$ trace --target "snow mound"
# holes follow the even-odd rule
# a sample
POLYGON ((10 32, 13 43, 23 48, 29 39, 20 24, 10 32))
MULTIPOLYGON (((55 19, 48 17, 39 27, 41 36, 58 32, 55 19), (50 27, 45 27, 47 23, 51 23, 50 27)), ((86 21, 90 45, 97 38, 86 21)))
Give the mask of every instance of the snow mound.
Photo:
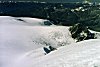
POLYGON ((45 21, 45 20, 33 18, 20 18, 5 16, 0 16, 0 60, 1 58, 0 63, 1 66, 0 67, 23 67, 21 66, 26 67, 31 67, 31 65, 33 65, 32 67, 35 66, 31 63, 34 63, 39 59, 44 56, 44 54, 43 47, 47 45, 51 45, 55 47, 59 47, 66 44, 67 45, 73 43, 74 43, 74 41, 71 37, 69 30, 68 32, 68 27, 58 26, 46 26, 42 25, 43 21, 45 21), (33 58, 33 60, 32 60, 29 58, 33 58), (26 63, 23 62, 25 61, 26 63), (19 19, 21 20, 18 20, 19 19))
MULTIPOLYGON (((41 58, 41 60, 38 60, 37 63, 33 63, 34 67, 100 67, 100 40, 98 39, 93 40, 95 39, 91 40, 89 40, 80 42, 75 44, 73 44, 59 48, 58 50, 47 55, 41 58)), ((30 67, 32 67, 31 65, 30 67)))
MULTIPOLYGON (((95 39, 87 40, 76 43, 74 41, 71 37, 71 35, 68 29, 69 29, 69 27, 59 26, 53 26, 55 25, 49 26, 45 26, 41 24, 44 20, 40 19, 30 18, 18 18, 6 16, 7 17, 1 16, 0 17, 0 67, 100 67, 100 39, 95 39), (44 46, 46 46, 50 45, 54 47, 59 47, 61 48, 56 49, 58 50, 53 51, 46 55, 43 53, 45 53, 43 49, 44 46), (62 47, 61 47, 59 46, 64 46, 62 47), (67 45, 65 46, 62 45, 67 45)), ((99 38, 99 35, 98 36, 99 38)))
POLYGON ((44 21, 48 21, 46 20, 34 18, 24 17, 14 17, 4 16, 0 16, 0 20, 1 20, 0 24, 5 24, 3 25, 7 24, 5 25, 12 25, 10 24, 17 25, 25 25, 28 26, 26 25, 33 26, 44 26, 44 21))

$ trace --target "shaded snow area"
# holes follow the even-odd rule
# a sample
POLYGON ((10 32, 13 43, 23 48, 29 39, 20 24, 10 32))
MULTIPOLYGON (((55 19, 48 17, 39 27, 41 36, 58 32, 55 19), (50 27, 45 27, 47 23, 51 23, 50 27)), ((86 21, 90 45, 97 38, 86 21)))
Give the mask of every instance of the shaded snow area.
POLYGON ((98 39, 100 39, 100 32, 92 31, 94 30, 88 30, 92 33, 95 33, 95 37, 98 39))
MULTIPOLYGON (((44 21, 46 21, 47 20, 32 18, 25 18, 4 16, 0 16, 0 67, 100 67, 100 40, 98 39, 93 39, 80 42, 76 43, 75 42, 72 38, 70 33, 68 29, 70 28, 68 27, 61 26, 57 26, 53 25, 49 26, 44 25, 44 21), (54 51, 53 51, 46 55, 45 54, 45 50, 44 52, 43 47, 48 46, 50 45, 58 49, 54 51)), ((100 37, 98 31, 98 38, 100 37)))

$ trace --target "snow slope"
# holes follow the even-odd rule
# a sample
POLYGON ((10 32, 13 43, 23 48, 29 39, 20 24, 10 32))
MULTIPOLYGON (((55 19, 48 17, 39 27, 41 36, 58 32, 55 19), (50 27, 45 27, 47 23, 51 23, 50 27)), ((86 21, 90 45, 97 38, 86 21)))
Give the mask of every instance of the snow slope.
MULTIPOLYGON (((98 39, 94 39, 96 40, 89 40, 81 42, 74 44, 73 44, 66 46, 62 47, 56 51, 49 54, 41 58, 42 59, 33 65, 36 67, 100 67, 100 40, 98 39)), ((30 67, 32 67, 31 65, 30 67)))
POLYGON ((54 47, 59 47, 63 45, 67 45, 75 42, 74 41, 73 39, 72 39, 68 30, 68 27, 58 26, 44 26, 44 23, 43 23, 45 20, 33 18, 18 18, 6 16, 0 16, 0 60, 1 58, 0 63, 0 67, 31 67, 32 64, 34 67, 33 63, 35 63, 37 59, 38 59, 45 55, 44 54, 45 52, 43 51, 43 47, 47 45, 52 45, 54 47), (31 56, 32 60, 28 58, 30 58, 31 56), (23 62, 25 61, 26 63, 23 62))
MULTIPOLYGON (((80 42, 76 43, 74 41, 71 37, 71 36, 68 30, 68 27, 60 26, 44 26, 43 23, 44 20, 40 19, 32 18, 18 18, 6 16, 1 16, 0 19, 0 67, 100 67, 100 39, 93 39, 80 42), (44 55, 43 47, 47 45, 51 45, 54 47, 59 47, 58 49, 46 55, 44 55), (67 45, 62 47, 59 46, 65 45, 67 45)), ((99 38, 99 35, 98 36, 99 38)))

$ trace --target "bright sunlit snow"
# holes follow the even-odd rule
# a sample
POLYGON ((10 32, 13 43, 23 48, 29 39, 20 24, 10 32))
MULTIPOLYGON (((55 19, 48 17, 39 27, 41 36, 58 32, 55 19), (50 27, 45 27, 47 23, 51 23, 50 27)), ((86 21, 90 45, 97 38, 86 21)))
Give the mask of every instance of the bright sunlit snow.
MULTIPOLYGON (((74 43, 76 42, 71 38, 71 35, 68 29, 69 29, 69 27, 59 26, 52 25, 50 26, 45 26, 43 22, 47 20, 32 18, 14 17, 4 16, 0 16, 0 67, 100 67, 100 41, 99 39, 95 39, 83 41, 78 43, 74 43), (57 48, 57 50, 53 51, 46 55, 43 49, 46 45, 51 45, 56 48, 57 48), (67 46, 64 46, 65 45, 67 46), (63 47, 60 47, 61 46, 63 47)), ((98 31, 98 38, 100 37, 98 31)))

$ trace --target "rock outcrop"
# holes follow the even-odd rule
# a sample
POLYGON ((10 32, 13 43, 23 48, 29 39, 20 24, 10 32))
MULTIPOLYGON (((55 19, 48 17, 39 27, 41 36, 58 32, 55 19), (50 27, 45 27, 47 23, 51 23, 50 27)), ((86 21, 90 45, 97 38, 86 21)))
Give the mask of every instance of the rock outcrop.
POLYGON ((88 27, 81 23, 78 23, 76 24, 71 27, 70 27, 69 31, 70 30, 72 37, 73 38, 77 40, 77 42, 89 39, 95 39, 96 37, 95 38, 95 33, 91 33, 88 28, 88 27))

